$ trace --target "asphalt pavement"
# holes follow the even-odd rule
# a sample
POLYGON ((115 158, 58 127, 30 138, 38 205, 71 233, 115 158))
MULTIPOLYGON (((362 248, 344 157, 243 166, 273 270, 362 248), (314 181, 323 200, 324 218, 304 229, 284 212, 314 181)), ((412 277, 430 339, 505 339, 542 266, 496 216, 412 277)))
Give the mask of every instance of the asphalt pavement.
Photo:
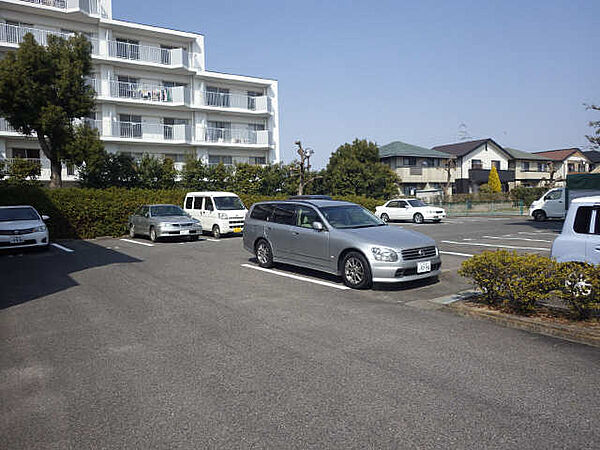
POLYGON ((282 265, 269 272, 258 269, 251 255, 242 250, 240 237, 154 244, 144 239, 106 239, 62 242, 46 252, 15 252, 0 255, 0 385, 1 405, 0 447, 5 448, 325 448, 595 448, 600 440, 599 349, 453 315, 434 307, 427 301, 468 288, 468 283, 456 275, 456 269, 467 256, 499 245, 547 255, 561 222, 533 223, 520 218, 451 218, 441 224, 392 224, 416 229, 437 239, 443 253, 443 272, 439 281, 377 287, 366 292, 347 289, 336 277, 282 265))

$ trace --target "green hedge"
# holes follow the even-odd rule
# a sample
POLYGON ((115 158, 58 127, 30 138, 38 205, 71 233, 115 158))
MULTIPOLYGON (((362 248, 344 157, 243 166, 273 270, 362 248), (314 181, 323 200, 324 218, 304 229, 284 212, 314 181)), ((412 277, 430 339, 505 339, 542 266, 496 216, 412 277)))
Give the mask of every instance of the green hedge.
POLYGON ((472 257, 462 263, 459 274, 472 279, 474 284, 481 292, 481 299, 490 305, 523 314, 534 312, 541 301, 553 296, 561 298, 568 304, 579 319, 587 318, 600 309, 600 267, 592 265, 572 262, 558 263, 550 258, 532 254, 519 254, 502 250, 487 251, 472 257))
MULTIPOLYGON (((120 188, 98 189, 66 188, 54 190, 32 186, 9 186, 0 186, 0 205, 16 205, 25 204, 34 206, 40 213, 50 216, 48 224, 52 238, 80 238, 85 239, 106 236, 120 236, 126 233, 128 216, 138 207, 143 204, 162 203, 182 205, 187 191, 183 189, 163 190, 129 189, 120 188)), ((340 199, 358 203, 373 211, 381 201, 363 197, 353 196, 340 199)), ((248 207, 258 201, 287 198, 283 196, 263 196, 240 194, 241 199, 248 207)))

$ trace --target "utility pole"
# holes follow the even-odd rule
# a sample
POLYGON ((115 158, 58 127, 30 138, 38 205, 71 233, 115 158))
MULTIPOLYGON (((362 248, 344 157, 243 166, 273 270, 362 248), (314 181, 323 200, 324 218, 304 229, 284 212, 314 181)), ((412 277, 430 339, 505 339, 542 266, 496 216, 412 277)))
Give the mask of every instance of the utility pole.
POLYGON ((298 147, 297 152, 300 157, 300 166, 299 170, 300 174, 300 178, 298 188, 298 195, 303 195, 304 189, 307 185, 316 179, 321 177, 319 176, 306 179, 310 174, 310 158, 315 152, 310 148, 303 148, 300 140, 295 142, 298 147))

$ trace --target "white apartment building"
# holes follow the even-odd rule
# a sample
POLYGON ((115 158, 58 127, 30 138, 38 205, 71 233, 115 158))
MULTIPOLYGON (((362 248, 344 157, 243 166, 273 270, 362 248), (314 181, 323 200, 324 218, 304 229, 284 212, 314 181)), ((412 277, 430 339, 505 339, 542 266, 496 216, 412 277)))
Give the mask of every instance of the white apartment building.
MULTIPOLYGON (((275 80, 206 71, 204 39, 202 35, 112 19, 112 0, 0 0, 0 54, 16 49, 26 33, 32 32, 38 42, 45 43, 49 35, 69 36, 76 32, 85 34, 91 40, 94 72, 89 81, 98 94, 96 112, 89 120, 99 131, 107 151, 130 154, 137 158, 145 154, 172 158, 180 169, 187 155, 192 154, 209 164, 223 163, 229 165, 238 163, 265 164, 279 161, 278 84, 275 80)), ((40 160, 42 167, 41 180, 49 179, 49 162, 40 150, 36 140, 14 132, 5 120, 0 117, 0 159, 27 158, 40 160)), ((62 180, 76 180, 73 168, 64 167, 62 180)))

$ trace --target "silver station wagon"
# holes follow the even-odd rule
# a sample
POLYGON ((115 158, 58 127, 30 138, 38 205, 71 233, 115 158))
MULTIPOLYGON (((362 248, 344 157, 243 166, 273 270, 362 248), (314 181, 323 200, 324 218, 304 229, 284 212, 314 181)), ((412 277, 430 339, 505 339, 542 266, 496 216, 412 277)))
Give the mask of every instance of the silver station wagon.
POLYGON ((169 237, 186 237, 192 240, 197 240, 202 232, 202 227, 199 221, 191 217, 182 209, 179 206, 166 204, 158 204, 154 205, 144 205, 137 209, 130 217, 128 223, 130 237, 134 237, 138 235, 147 235, 154 242, 162 238, 169 237))
POLYGON ((438 276, 440 272, 441 260, 435 241, 423 234, 387 224, 364 208, 354 203, 328 200, 290 200, 255 203, 247 214, 243 234, 244 248, 255 255, 260 266, 267 268, 278 262, 304 267, 342 276, 344 283, 351 288, 362 289, 369 288, 373 282, 402 282, 438 276))

